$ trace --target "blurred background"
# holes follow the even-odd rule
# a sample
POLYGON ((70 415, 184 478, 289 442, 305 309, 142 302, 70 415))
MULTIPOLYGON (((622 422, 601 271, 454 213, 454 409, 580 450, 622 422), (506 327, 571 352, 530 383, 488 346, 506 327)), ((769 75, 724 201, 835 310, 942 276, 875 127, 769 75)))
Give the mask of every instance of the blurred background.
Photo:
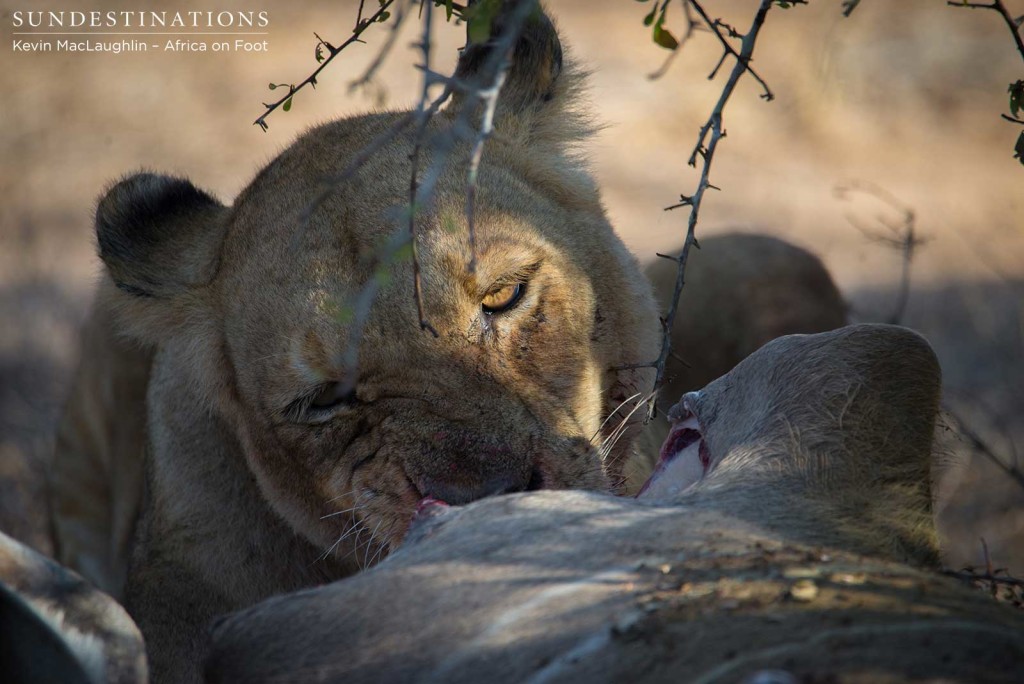
MULTIPOLYGON (((838 0, 819 0, 810 5, 770 12, 755 53, 755 65, 777 97, 766 104, 756 83, 745 77, 724 114, 728 136, 718 148, 710 181, 723 189, 707 196, 697 234, 737 231, 772 233, 820 255, 860 321, 885 320, 892 314, 901 271, 901 253, 865 236, 857 226, 879 229, 878 217, 899 222, 900 214, 870 193, 836 194, 837 185, 874 183, 914 212, 916 233, 927 239, 913 258, 909 300, 902 321, 929 337, 944 367, 947 400, 1004 463, 1020 465, 1014 446, 1024 443, 1024 167, 1011 154, 1020 127, 998 118, 1007 108, 1007 85, 1024 75, 1024 66, 1005 24, 994 12, 947 7, 943 0, 866 1, 847 19, 838 0)), ((268 133, 251 124, 275 96, 266 85, 299 81, 315 68, 313 31, 337 45, 350 34, 358 1, 181 0, 173 3, 146 3, 145 9, 267 10, 268 53, 15 53, 7 42, 0 51, 0 160, 0 482, 40 467, 76 361, 77 328, 85 315, 99 268, 94 251, 91 217, 96 198, 111 180, 142 167, 184 175, 229 202, 263 165, 311 124, 378 107, 401 108, 414 103, 419 81, 412 49, 416 22, 411 21, 371 87, 350 90, 387 35, 386 27, 373 27, 320 76, 318 89, 299 92, 290 111, 271 114, 268 133)), ((712 108, 724 82, 706 80, 721 53, 710 33, 695 33, 662 79, 649 79, 669 53, 653 44, 642 20, 650 6, 630 0, 548 0, 547 5, 576 57, 593 71, 590 109, 606 125, 592 145, 593 166, 614 225, 642 262, 681 244, 687 214, 662 210, 696 187, 697 173, 686 165, 698 129, 712 108)), ((994 564, 1024 575, 1024 487, 950 432, 957 463, 943 478, 938 510, 950 566, 982 563, 980 538, 988 542, 994 564)), ((756 3, 737 0, 705 0, 707 11, 746 31, 756 3)), ((463 40, 462 29, 438 22, 438 69, 450 71, 463 40)), ((65 0, 59 10, 142 10, 142 3, 65 0)), ((41 512, 42 500, 32 486, 8 486, 0 497, 18 497, 41 512)), ((8 35, 14 10, 40 9, 39 3, 5 1, 0 6, 8 35)), ((679 36, 684 23, 675 3, 665 25, 679 36)), ((1008 0, 1012 14, 1024 14, 1024 2, 1008 0)))

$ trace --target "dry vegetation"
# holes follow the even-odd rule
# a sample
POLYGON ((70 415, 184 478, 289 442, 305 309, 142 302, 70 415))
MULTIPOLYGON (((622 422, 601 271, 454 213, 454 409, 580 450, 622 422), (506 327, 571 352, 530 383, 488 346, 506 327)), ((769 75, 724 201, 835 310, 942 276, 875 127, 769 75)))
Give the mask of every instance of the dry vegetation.
MULTIPOLYGON (((759 39, 755 62, 777 97, 765 104, 753 80, 742 80, 727 112, 727 136, 717 153, 712 182, 723 190, 707 197, 698 234, 735 229, 774 233, 821 255, 861 320, 882 320, 890 314, 900 272, 899 254, 869 241, 847 221, 850 214, 869 221, 889 208, 868 196, 841 202, 833 188, 852 179, 872 180, 915 210, 918 231, 930 239, 916 256, 905 322, 927 335, 945 365, 947 397, 1004 459, 1014 458, 1013 443, 1024 446, 1024 302, 1024 169, 1010 156, 1019 128, 998 118, 1006 108, 1006 85, 1022 73, 1020 57, 998 16, 948 7, 939 1, 865 2, 846 20, 837 0, 771 13, 759 39)), ((419 75, 411 69, 414 21, 373 85, 352 93, 347 85, 362 73, 387 31, 367 32, 371 46, 353 46, 319 77, 319 89, 298 94, 291 111, 272 114, 266 134, 251 124, 270 95, 266 83, 299 80, 313 68, 313 30, 332 41, 347 36, 356 1, 296 3, 266 1, 271 18, 269 54, 15 54, 0 50, 5 125, 0 130, 0 189, 0 434, 0 466, 7 471, 43 452, 74 361, 75 335, 99 267, 93 253, 91 215, 94 199, 108 181, 143 166, 183 174, 229 200, 259 167, 311 123, 380 106, 408 107, 418 95, 419 75)), ((646 78, 661 65, 665 52, 651 44, 641 21, 645 7, 625 0, 549 0, 548 5, 577 56, 593 69, 592 108, 607 126, 597 140, 594 164, 612 219, 627 243, 645 260, 682 242, 686 216, 661 209, 696 185, 696 172, 685 164, 697 133, 722 85, 704 80, 720 54, 709 34, 697 34, 660 81, 646 78)), ((939 520, 949 540, 949 564, 982 563, 979 537, 987 538, 993 561, 1024 575, 1024 490, 988 461, 953 443, 962 460, 945 478, 939 520)), ((462 35, 458 29, 439 27, 436 68, 450 72, 462 35)), ((750 2, 708 0, 708 11, 743 27, 749 22, 750 2)), ((251 9, 250 3, 225 1, 224 9, 251 9)), ((91 4, 72 0, 65 9, 88 9, 91 4)), ((110 9, 138 7, 116 1, 110 9)))

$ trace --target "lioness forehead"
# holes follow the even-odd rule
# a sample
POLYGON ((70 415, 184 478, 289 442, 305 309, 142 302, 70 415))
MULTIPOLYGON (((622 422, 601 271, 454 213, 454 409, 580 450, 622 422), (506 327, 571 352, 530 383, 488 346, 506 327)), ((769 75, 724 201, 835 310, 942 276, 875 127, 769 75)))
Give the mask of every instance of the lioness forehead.
MULTIPOLYGON (((322 381, 342 374, 340 355, 348 343, 362 295, 374 288, 373 309, 364 322, 368 330, 389 330, 396 345, 419 330, 413 292, 412 263, 407 249, 394 250, 394 243, 408 240, 411 136, 399 136, 353 171, 352 166, 370 140, 392 127, 400 114, 375 114, 327 124, 309 131, 262 171, 234 204, 217 280, 224 312, 227 343, 242 376, 250 376, 251 386, 271 395, 289 396, 296 384, 322 381), (246 335, 247 330, 275 330, 274 335, 246 335)), ((561 285, 571 284, 584 318, 592 303, 587 274, 588 255, 605 239, 615 240, 597 205, 583 212, 564 206, 542 186, 525 180, 514 164, 500 163, 515 151, 496 143, 506 153, 486 155, 479 171, 474 255, 471 251, 465 212, 465 167, 460 153, 441 171, 432 205, 417 210, 415 221, 424 303, 433 320, 467 319, 467 307, 478 307, 480 298, 503 283, 545 264, 557 273, 561 285)))

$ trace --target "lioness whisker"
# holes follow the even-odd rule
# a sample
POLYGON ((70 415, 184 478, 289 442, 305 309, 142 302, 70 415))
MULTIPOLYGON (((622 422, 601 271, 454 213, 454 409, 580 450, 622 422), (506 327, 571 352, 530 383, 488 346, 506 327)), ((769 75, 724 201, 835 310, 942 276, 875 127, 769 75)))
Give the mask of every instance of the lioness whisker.
MULTIPOLYGON (((388 544, 382 542, 379 545, 378 551, 370 561, 369 566, 375 565, 384 555, 388 548, 388 544)), ((385 535, 386 537, 391 535, 385 535)))
POLYGON ((638 392, 625 399, 614 408, 602 422, 598 429, 590 439, 591 444, 595 440, 611 419, 624 405, 640 396, 641 392, 638 392))
POLYGON ((358 510, 364 508, 366 508, 367 504, 358 504, 354 506, 343 510, 330 513, 325 515, 320 518, 322 520, 358 510))
MULTIPOLYGON (((360 570, 364 569, 364 565, 359 562, 359 551, 364 545, 359 542, 359 537, 361 536, 361 532, 368 528, 362 527, 356 535, 356 539, 353 548, 340 560, 345 560, 350 556, 355 555, 355 560, 357 565, 360 570)), ((368 555, 369 548, 372 543, 377 530, 378 530, 383 521, 379 521, 374 529, 370 534, 369 538, 365 543, 368 555)))
POLYGON ((636 404, 633 408, 607 437, 599 448, 599 453, 603 462, 611 454, 612 450, 630 426, 630 420, 639 408, 645 405, 648 400, 655 394, 653 392, 645 395, 636 404))
POLYGON ((339 499, 355 494, 358 490, 358 488, 353 488, 324 502, 326 503, 330 503, 339 499))
POLYGON ((321 556, 317 558, 317 562, 323 561, 334 552, 334 551, 340 544, 343 541, 354 533, 356 534, 357 548, 358 546, 358 537, 361 530, 365 528, 365 521, 359 520, 338 537, 338 538, 321 556))

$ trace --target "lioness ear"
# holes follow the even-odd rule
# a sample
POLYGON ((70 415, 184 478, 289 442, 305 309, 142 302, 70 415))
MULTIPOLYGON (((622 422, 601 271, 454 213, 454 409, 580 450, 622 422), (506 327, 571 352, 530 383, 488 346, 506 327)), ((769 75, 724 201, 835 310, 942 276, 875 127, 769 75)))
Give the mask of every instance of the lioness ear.
MULTIPOLYGON (((479 82, 493 72, 494 60, 502 59, 494 52, 511 22, 523 22, 520 35, 509 56, 510 63, 498 103, 502 108, 515 111, 550 101, 554 95, 554 86, 563 68, 563 54, 557 31, 538 3, 533 0, 490 0, 490 4, 500 2, 501 8, 491 21, 489 38, 484 41, 473 42, 473 21, 467 22, 467 43, 462 52, 457 66, 456 78, 485 88, 490 84, 479 82)), ((469 11, 481 11, 488 4, 488 0, 470 2, 469 11)))
MULTIPOLYGON (((569 139, 581 137, 593 130, 578 113, 574 100, 582 85, 583 75, 565 58, 556 28, 536 0, 480 0, 470 3, 470 11, 484 9, 488 3, 499 3, 501 7, 491 22, 489 39, 474 42, 472 21, 467 24, 467 43, 460 56, 455 75, 457 80, 485 90, 493 84, 494 64, 506 57, 509 61, 509 66, 498 100, 495 113, 496 127, 500 129, 516 118, 533 131, 542 131, 543 136, 555 135, 569 139), (504 57, 496 53, 509 26, 518 21, 523 22, 518 41, 504 57), (554 122, 559 122, 558 133, 551 128, 554 122)), ((459 111, 466 96, 463 92, 453 95, 453 110, 459 111)))
POLYGON ((194 287, 208 283, 216 272, 221 244, 224 236, 226 207, 208 194, 198 189, 187 180, 141 172, 124 179, 113 186, 99 202, 96 214, 96 229, 100 255, 115 285, 130 296, 143 298, 170 299, 194 287))

